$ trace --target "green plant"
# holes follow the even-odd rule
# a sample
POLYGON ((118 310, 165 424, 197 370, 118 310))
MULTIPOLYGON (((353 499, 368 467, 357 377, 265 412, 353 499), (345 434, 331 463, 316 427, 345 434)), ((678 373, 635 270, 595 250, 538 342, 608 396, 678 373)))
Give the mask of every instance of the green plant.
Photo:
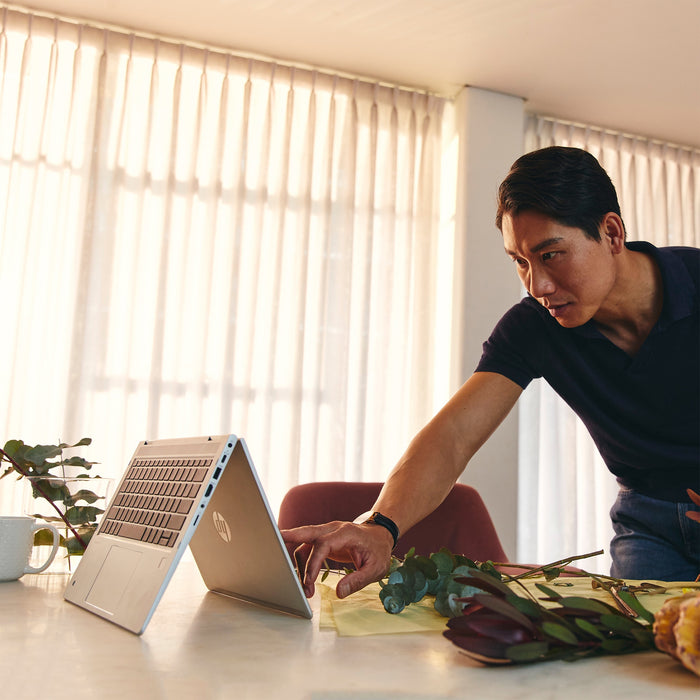
MULTIPOLYGON (((72 445, 62 443, 55 445, 26 445, 22 440, 8 440, 0 451, 0 463, 8 464, 0 477, 4 478, 12 474, 17 474, 19 479, 25 479, 30 482, 33 498, 45 500, 56 513, 48 515, 36 513, 32 516, 55 524, 62 523, 65 528, 65 537, 61 536, 60 545, 65 547, 67 556, 83 554, 97 526, 97 517, 105 511, 95 504, 102 498, 88 488, 90 479, 99 478, 88 473, 96 462, 91 462, 79 456, 64 456, 65 449, 87 446, 92 442, 90 438, 84 438, 72 445), (72 493, 67 484, 67 480, 85 481, 86 487, 72 493), (72 473, 67 474, 66 468, 72 473)), ((37 532, 35 544, 50 544, 50 532, 43 530, 37 532)))
POLYGON ((459 582, 459 577, 468 575, 472 570, 477 569, 488 575, 501 579, 492 562, 477 563, 463 556, 451 553, 446 547, 428 557, 415 554, 415 549, 411 548, 402 561, 393 557, 387 581, 380 581, 380 598, 386 611, 395 614, 401 612, 407 605, 420 601, 426 594, 435 596, 435 608, 442 616, 449 617, 460 614, 465 604, 459 601, 478 591, 472 587, 459 582))
POLYGON ((465 606, 462 615, 449 620, 444 635, 471 657, 488 664, 523 663, 560 659, 572 661, 586 657, 607 654, 624 654, 655 649, 653 631, 650 623, 655 619, 630 592, 622 591, 618 594, 630 610, 626 612, 600 600, 579 596, 564 596, 542 583, 534 584, 545 596, 539 599, 528 593, 527 597, 519 595, 504 582, 489 578, 474 569, 470 575, 462 578, 462 582, 480 590, 464 600, 465 606), (543 605, 540 601, 550 602, 549 606, 543 605))
MULTIPOLYGON (((597 599, 575 596, 566 597, 541 582, 534 585, 545 596, 537 600, 521 582, 523 578, 543 575, 547 582, 558 577, 566 565, 576 560, 600 554, 596 552, 555 562, 541 567, 519 567, 526 570, 514 576, 500 573, 493 562, 477 563, 444 548, 428 557, 416 556, 412 549, 403 561, 393 559, 387 582, 381 582, 380 598, 387 612, 396 613, 428 594, 435 595, 435 608, 442 615, 449 618, 444 635, 471 657, 487 664, 525 663, 556 659, 574 660, 594 655, 631 653, 655 648, 651 623, 655 618, 635 597, 634 592, 619 579, 595 575, 579 570, 574 575, 590 577, 595 587, 603 587, 613 594, 617 608, 597 599)), ((638 590, 649 590, 642 585, 638 590)))

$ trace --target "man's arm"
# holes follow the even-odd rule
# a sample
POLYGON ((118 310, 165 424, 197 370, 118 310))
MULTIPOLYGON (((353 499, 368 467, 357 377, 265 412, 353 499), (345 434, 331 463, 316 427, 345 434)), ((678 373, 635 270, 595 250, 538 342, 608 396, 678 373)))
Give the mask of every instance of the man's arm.
MULTIPOLYGON (((392 519, 401 532, 405 532, 435 509, 445 498, 471 458, 495 430, 512 408, 522 391, 520 386, 500 374, 481 372, 472 375, 440 411, 416 436, 390 475, 372 509, 392 519)), ((323 525, 302 527, 284 531, 282 535, 288 545, 296 548, 297 562, 304 573, 304 589, 309 598, 314 592, 314 583, 327 558, 353 563, 355 570, 341 579, 337 587, 338 597, 345 597, 383 576, 388 568, 393 542, 391 535, 385 528, 376 525, 335 522, 323 525)))

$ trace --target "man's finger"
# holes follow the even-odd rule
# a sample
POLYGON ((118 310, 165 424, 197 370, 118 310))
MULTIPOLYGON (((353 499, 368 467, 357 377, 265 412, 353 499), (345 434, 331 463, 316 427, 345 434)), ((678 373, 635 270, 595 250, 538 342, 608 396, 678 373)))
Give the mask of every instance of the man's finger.
POLYGON ((303 544, 298 546, 294 549, 292 558, 299 572, 302 577, 306 567, 306 563, 310 555, 312 547, 308 544, 303 544))
POLYGON ((280 533, 284 541, 289 544, 294 544, 298 545, 306 543, 313 543, 320 537, 331 532, 337 528, 337 522, 324 523, 326 524, 301 526, 296 528, 280 530, 280 533))
POLYGON ((369 584, 379 580, 385 572, 370 574, 366 569, 362 569, 346 574, 338 583, 336 587, 336 593, 339 598, 344 598, 360 590, 369 584))

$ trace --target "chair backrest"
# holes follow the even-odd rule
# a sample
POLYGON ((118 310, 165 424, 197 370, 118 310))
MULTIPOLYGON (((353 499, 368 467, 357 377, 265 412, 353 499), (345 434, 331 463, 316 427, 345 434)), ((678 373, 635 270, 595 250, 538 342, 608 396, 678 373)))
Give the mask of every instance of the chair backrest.
MULTIPOLYGON (((393 553, 400 558, 412 547, 416 547, 416 553, 426 556, 444 546, 454 553, 459 553, 473 560, 506 562, 507 558, 485 505, 475 488, 457 483, 442 504, 433 512, 401 536, 393 553)), ((292 487, 282 501, 279 516, 279 528, 286 529, 306 525, 320 524, 336 520, 352 521, 372 507, 382 487, 380 482, 316 482, 292 487)))

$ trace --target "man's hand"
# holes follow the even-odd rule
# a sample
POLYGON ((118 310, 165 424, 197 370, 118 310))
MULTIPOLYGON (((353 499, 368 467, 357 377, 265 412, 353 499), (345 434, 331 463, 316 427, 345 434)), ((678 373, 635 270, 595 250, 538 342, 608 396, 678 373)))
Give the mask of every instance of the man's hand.
MULTIPOLYGON (((697 505, 700 506, 700 495, 691 489, 687 489, 687 492, 692 501, 697 505)), ((700 512, 694 511, 687 511, 686 516, 690 519, 700 523, 700 512)))
POLYGON ((371 524, 356 524, 348 522, 335 521, 321 525, 305 526, 281 531, 282 536, 299 569, 305 594, 309 598, 313 596, 315 591, 315 582, 327 558, 350 564, 356 569, 342 578, 335 589, 339 598, 344 598, 371 583, 380 580, 389 569, 393 542, 392 536, 385 528, 371 524))

